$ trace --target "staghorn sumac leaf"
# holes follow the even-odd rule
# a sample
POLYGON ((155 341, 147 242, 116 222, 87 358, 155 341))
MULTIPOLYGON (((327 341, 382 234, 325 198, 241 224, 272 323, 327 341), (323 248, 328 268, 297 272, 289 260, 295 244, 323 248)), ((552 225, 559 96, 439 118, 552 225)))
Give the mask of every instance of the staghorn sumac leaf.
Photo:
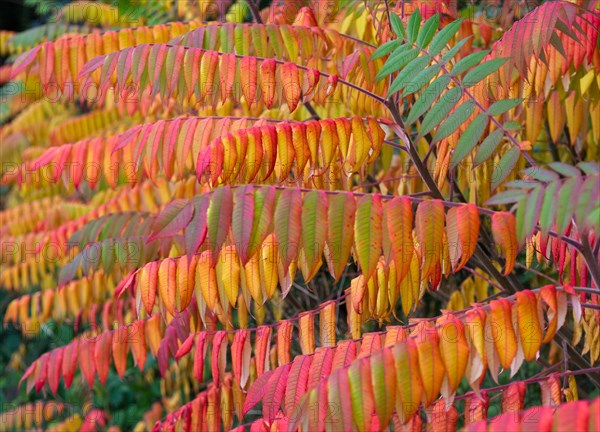
POLYGON ((434 56, 440 53, 443 49, 448 43, 455 35, 459 29, 463 19, 458 19, 449 24, 444 26, 439 32, 435 33, 431 41, 429 48, 429 55, 434 56))
POLYGON ((274 375, 275 371, 273 370, 271 371, 267 371, 259 376, 252 384, 249 389, 244 404, 242 411, 242 415, 244 416, 258 403, 262 400, 265 395, 267 389, 267 385, 273 375, 274 375))
POLYGON ((259 376, 270 370, 270 363, 269 354, 270 350, 272 329, 268 326, 259 326, 256 332, 256 339, 254 345, 254 351, 257 375, 259 376))
MULTIPOLYGON (((421 128, 419 132, 420 136, 424 136, 430 132, 436 127, 439 126, 443 119, 447 117, 450 112, 454 107, 455 101, 458 101, 463 89, 459 87, 454 87, 443 94, 437 104, 433 105, 426 114, 421 124, 421 128)), ((409 119, 413 122, 428 109, 424 106, 421 113, 416 112, 414 115, 410 112, 409 119)), ((441 87, 442 81, 439 88, 434 86, 434 91, 444 88, 441 87)), ((435 98, 432 98, 429 105, 432 105, 435 98)), ((412 109, 416 111, 416 104, 412 109)), ((429 100, 428 97, 422 99, 425 100, 429 100)), ((432 84, 432 86, 437 83, 437 81, 432 84)), ((443 79, 441 76, 439 80, 443 79)))
POLYGON ((480 224, 479 213, 477 207, 473 204, 466 204, 461 206, 451 208, 446 215, 446 231, 447 235, 449 256, 452 264, 453 272, 460 270, 466 264, 473 254, 477 246, 480 224))
POLYGON ((213 382, 217 387, 221 383, 224 376, 226 366, 228 341, 226 331, 217 331, 214 336, 212 342, 211 365, 211 370, 213 382))
POLYGON ((241 388, 245 387, 249 377, 250 369, 250 362, 251 350, 250 335, 248 331, 244 329, 236 331, 232 344, 231 351, 233 370, 236 382, 238 382, 241 388))
POLYGON ((441 258, 443 245, 444 218, 444 206, 440 200, 428 200, 422 202, 418 205, 415 217, 415 229, 417 241, 419 242, 421 254, 421 280, 427 279, 434 270, 434 268, 439 262, 441 258))
POLYGON ((233 194, 230 187, 226 186, 216 190, 211 198, 207 213, 207 238, 211 252, 211 264, 216 264, 216 259, 228 233, 232 221, 233 199, 233 194))
POLYGON ((394 357, 390 349, 384 349, 375 353, 371 358, 371 375, 375 410, 379 419, 380 424, 388 424, 392 416, 395 406, 395 402, 394 397, 396 393, 396 374, 394 357))
POLYGON ((234 202, 232 218, 232 234, 242 265, 246 265, 250 256, 249 252, 250 246, 250 241, 254 219, 254 189, 252 185, 247 185, 236 189, 234 195, 234 202))
POLYGON ((294 257, 296 256, 299 248, 301 235, 301 212, 303 204, 301 192, 297 189, 287 189, 280 192, 275 210, 274 219, 274 229, 279 246, 278 249, 282 262, 282 267, 287 270, 294 257))
POLYGON ((517 164, 521 153, 519 148, 515 147, 511 147, 508 151, 504 153, 500 160, 498 164, 494 165, 494 169, 492 175, 492 185, 491 183, 492 190, 494 190, 503 183, 513 170, 517 164))
MULTIPOLYGON (((451 80, 448 75, 442 75, 434 80, 412 106, 406 120, 406 125, 411 125, 433 105, 435 101, 447 87, 451 80)), ((436 109, 443 109, 443 105, 439 103, 436 105, 441 107, 436 109)), ((435 125, 434 123, 431 127, 432 129, 435 125)), ((441 115, 440 120, 444 117, 441 115)))
POLYGON ((512 272, 515 264, 518 251, 518 247, 516 229, 516 222, 514 216, 508 212, 503 211, 495 213, 492 217, 492 232, 494 240, 505 257, 505 266, 504 275, 507 275, 512 272))
POLYGON ((431 328, 424 328, 416 339, 416 347, 418 354, 419 371, 421 375, 423 392, 423 402, 425 406, 431 405, 437 397, 442 386, 445 372, 445 367, 440 353, 439 340, 440 339, 436 330, 431 328))
POLYGON ((487 116, 484 114, 479 114, 469 125, 465 131, 461 135, 452 155, 449 168, 451 170, 455 169, 471 152, 479 141, 485 130, 488 120, 487 116))
POLYGON ((400 422, 404 424, 411 420, 418 410, 422 396, 423 386, 419 366, 419 360, 417 347, 413 339, 409 338, 395 345, 392 351, 395 363, 397 384, 396 382, 397 395, 395 403, 396 405, 396 411, 400 419, 400 422))
POLYGON ((382 223, 383 209, 381 199, 378 195, 365 195, 358 201, 357 206, 354 228, 355 234, 355 249, 358 256, 358 261, 366 281, 373 275, 381 254, 382 244, 382 223))
POLYGON ((284 411, 288 417, 292 417, 295 413, 302 396, 306 394, 310 368, 312 361, 312 356, 305 355, 301 355, 296 357, 292 363, 288 376, 285 394, 285 402, 284 411))
POLYGON ((435 35, 439 25, 440 21, 440 15, 436 14, 426 20, 422 27, 419 31, 416 41, 417 46, 421 48, 426 48, 432 40, 433 36, 435 35))
POLYGON ((315 352, 310 368, 307 388, 309 389, 314 387, 324 378, 330 375, 332 367, 334 356, 336 350, 335 348, 319 347, 315 352))
POLYGON ((514 358, 517 353, 517 341, 511 318, 511 303, 505 299, 500 299, 490 301, 490 312, 488 319, 493 332, 492 338, 494 342, 494 346, 501 365, 503 369, 509 369, 514 358))
POLYGON ((352 408, 352 413, 355 426, 360 431, 366 431, 370 430, 371 424, 371 417, 374 410, 374 400, 373 389, 371 379, 371 365, 367 358, 353 362, 347 371, 350 386, 350 397, 352 408))
MULTIPOLYGON (((89 386, 93 387, 96 370, 95 351, 95 347, 96 339, 87 339, 80 342, 78 346, 78 350, 79 366, 81 370, 82 374, 82 378, 84 378, 89 386)), ((64 374, 64 367, 63 372, 64 374)))
POLYGON ((526 361, 534 361, 542 342, 542 331, 538 313, 537 300, 535 294, 530 291, 516 292, 516 304, 518 320, 518 328, 519 336, 524 355, 526 361))
MULTIPOLYGON (((433 142, 438 142, 455 132, 471 115, 475 110, 475 105, 473 101, 468 100, 455 108, 453 112, 442 122, 436 130, 433 140, 433 142)), ((479 128, 465 131, 461 136, 462 139, 464 136, 463 142, 471 141, 470 136, 481 131, 481 124, 485 123, 485 118, 480 117, 481 121, 474 120, 475 123, 480 123, 479 128)), ((455 152, 459 152, 459 157, 462 152, 462 148, 458 148, 458 143, 455 152)), ((455 159, 454 162, 456 163, 462 159, 455 159)))
POLYGON ((305 268, 302 269, 305 280, 310 280, 320 267, 322 262, 322 256, 327 236, 327 213, 328 209, 327 198, 323 191, 310 191, 304 195, 302 207, 301 231, 301 250, 306 263, 305 268))
POLYGON ((446 372, 441 390, 442 395, 446 401, 447 405, 451 404, 455 393, 465 373, 468 361, 470 351, 465 334, 465 326, 461 320, 450 315, 445 315, 436 320, 439 327, 440 355, 446 372))
POLYGON ((422 17, 419 9, 416 9, 410 16, 408 20, 407 26, 407 30, 406 34, 409 41, 414 43, 417 39, 421 26, 422 17))
POLYGON ((161 261, 158 267, 158 290, 162 304, 170 314, 175 315, 175 300, 177 288, 177 261, 172 258, 168 258, 161 261))
POLYGON ((284 397, 288 377, 291 365, 288 363, 280 366, 274 370, 265 386, 263 401, 263 417, 264 417, 270 420, 274 419, 277 415, 284 397))
POLYGON ((204 363, 208 346, 207 343, 207 332, 202 332, 197 335, 195 343, 195 348, 193 370, 193 374, 196 379, 200 382, 204 382, 204 363))

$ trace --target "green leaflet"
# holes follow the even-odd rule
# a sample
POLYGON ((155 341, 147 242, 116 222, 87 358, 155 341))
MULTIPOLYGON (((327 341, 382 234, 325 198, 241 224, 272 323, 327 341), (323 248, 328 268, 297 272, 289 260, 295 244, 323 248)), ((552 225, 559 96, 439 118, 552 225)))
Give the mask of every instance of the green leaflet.
POLYGON ((418 35, 422 17, 421 18, 420 10, 417 8, 411 15, 408 21, 407 30, 407 37, 410 42, 415 43, 418 35))
POLYGON ((250 237, 252 233, 252 225, 254 217, 254 188, 249 185, 245 185, 236 189, 234 195, 234 200, 233 213, 231 227, 231 232, 237 250, 243 265, 245 266, 251 256, 249 251, 250 247, 250 237))
POLYGON ((396 39, 387 42, 380 46, 376 50, 371 57, 371 61, 378 59, 390 53, 400 46, 402 41, 400 39, 396 39))
POLYGON ((515 99, 508 99, 500 100, 491 105, 488 109, 489 114, 493 116, 501 115, 502 114, 515 107, 521 103, 525 99, 519 98, 515 99))
MULTIPOLYGON (((582 226, 582 222, 586 223, 588 214, 598 202, 598 186, 599 180, 597 176, 589 176, 584 182, 577 197, 577 202, 575 206, 575 218, 580 229, 587 228, 582 226)), ((595 221, 590 227, 598 227, 598 221, 595 221)))
POLYGON ((572 197, 578 195, 581 184, 581 177, 573 177, 566 180, 558 193, 557 202, 556 225, 558 234, 563 234, 569 224, 574 211, 574 207, 571 203, 572 197))
POLYGON ((121 266, 125 265, 128 261, 129 256, 128 253, 130 241, 128 240, 123 243, 119 241, 115 241, 114 250, 115 256, 118 263, 121 266))
POLYGON ((519 189, 515 190, 509 190, 503 191, 497 194, 485 202, 486 205, 501 205, 512 204, 518 202, 526 193, 525 191, 519 189))
POLYGON ((302 246, 309 270, 309 274, 304 276, 306 278, 311 277, 318 268, 320 264, 327 235, 327 199, 324 192, 314 190, 305 194, 302 206, 301 235, 301 240, 302 246))
POLYGON ((354 227, 355 235, 355 247, 361 269, 366 281, 370 278, 375 270, 381 253, 382 243, 382 222, 383 210, 381 200, 378 195, 365 195, 358 201, 354 227))
POLYGON ((561 182, 557 180, 550 183, 546 188, 544 194, 544 198, 542 204, 539 221, 543 236, 546 235, 552 226, 554 222, 556 211, 556 205, 557 203, 556 196, 559 185, 561 185, 561 182))
POLYGON ((452 37, 456 34, 463 20, 464 19, 459 19, 447 25, 434 36, 429 47, 429 54, 432 56, 439 54, 442 50, 448 43, 452 37))
POLYGON ((440 63, 445 64, 447 64, 459 51, 466 42, 472 38, 468 37, 461 40, 455 44, 452 48, 442 55, 440 59, 440 63))
POLYGON ((254 207, 253 222, 250 240, 247 253, 249 257, 252 257, 257 251, 262 244, 266 237, 269 229, 271 225, 276 196, 275 189, 269 188, 259 188, 254 195, 254 207))
POLYGON ((498 145, 502 141, 503 133, 502 129, 496 129, 490 134, 485 138, 479 147, 474 160, 474 165, 477 166, 489 159, 493 154, 498 145))
POLYGON ((531 190, 539 184, 539 183, 533 180, 515 180, 508 182, 504 185, 508 188, 514 188, 528 191, 531 190))
POLYGON ((340 194, 329 197, 328 220, 327 253, 330 272, 336 280, 340 277, 346 265, 351 252, 354 241, 354 229, 356 206, 355 198, 349 194, 340 194))
POLYGON ((418 46, 422 49, 428 46, 436 32, 438 28, 440 19, 438 14, 435 14, 425 22, 418 34, 416 42, 418 46))
POLYGON ((580 169, 586 174, 589 175, 600 175, 600 167, 597 163, 591 162, 581 162, 576 166, 580 169))
POLYGON ((487 114, 479 114, 471 123, 460 137, 453 154, 450 163, 450 169, 454 169, 473 149, 481 137, 488 122, 487 114))
POLYGON ((552 162, 547 165, 558 173, 566 177, 580 176, 581 172, 576 168, 571 165, 559 162, 552 162))
POLYGON ((473 112, 475 108, 473 101, 469 100, 460 105, 440 126, 436 131, 433 141, 434 143, 439 141, 444 138, 452 134, 460 125, 466 121, 473 112))
POLYGON ((421 93, 421 94, 414 104, 409 114, 405 123, 410 126, 413 123, 432 106, 434 102, 447 87, 451 79, 449 75, 442 75, 429 85, 425 91, 421 93))
POLYGON ((376 76, 376 79, 379 80, 397 71, 405 66, 419 55, 419 50, 415 48, 412 48, 408 45, 404 45, 399 47, 397 51, 392 54, 388 59, 376 76))
MULTIPOLYGON (((454 87, 441 96, 441 97, 437 104, 432 107, 423 120, 419 134, 421 138, 435 128, 448 114, 452 109, 457 101, 458 101, 463 90, 459 87, 454 87)), ((416 107, 416 103, 413 109, 414 111, 416 107)))
POLYGON ((522 171, 522 174, 533 179, 543 182, 548 182, 560 179, 557 174, 549 170, 543 168, 537 167, 530 167, 522 171))
POLYGON ((512 171, 516 165, 518 161, 520 154, 519 148, 515 147, 511 147, 502 157, 498 164, 494 168, 492 175, 492 190, 496 189, 508 176, 512 171))
POLYGON ((229 37, 228 32, 229 30, 227 26, 224 26, 220 27, 220 39, 222 46, 223 52, 232 52, 234 42, 233 38, 229 37))
POLYGON ((403 39, 405 36, 405 30, 402 22, 399 16, 395 14, 390 14, 390 19, 392 28, 398 37, 398 38, 403 39))
POLYGON ((467 87, 473 86, 478 83, 484 79, 489 75, 498 70, 507 60, 507 58, 501 58, 499 59, 493 59, 482 64, 476 67, 467 73, 463 80, 463 84, 467 87))
POLYGON ((293 250, 293 248, 297 248, 300 240, 301 226, 302 196, 299 190, 284 190, 280 194, 275 211, 274 220, 274 228, 279 246, 279 252, 284 268, 288 268, 291 260, 289 251, 293 250))
POLYGON ((219 252, 228 234, 231 223, 233 204, 233 194, 229 185, 215 190, 211 198, 207 213, 207 234, 209 245, 212 255, 212 259, 216 260, 219 252))
POLYGON ((541 186, 537 186, 526 196, 522 197, 517 206, 516 216, 517 240, 522 244, 526 238, 533 232, 539 215, 543 196, 543 189, 541 186))
POLYGON ((430 61, 429 57, 422 56, 413 61, 406 66, 397 76, 394 80, 388 91, 388 97, 398 91, 404 89, 408 85, 412 83, 411 77, 415 77, 414 76, 416 72, 423 69, 430 61))
POLYGON ((513 121, 508 121, 503 124, 503 128, 508 131, 513 131, 520 130, 521 128, 521 126, 519 122, 513 121))
POLYGON ((362 430, 366 422, 364 415, 364 392, 362 383, 361 364, 360 362, 353 362, 348 370, 348 375, 350 387, 350 396, 352 408, 352 413, 354 421, 357 426, 359 431, 362 430))
POLYGON ((115 262, 114 251, 115 239, 108 239, 101 242, 101 256, 102 268, 106 271, 110 273, 112 269, 115 262))
POLYGON ((431 79, 439 73, 441 67, 439 64, 435 64, 420 72, 405 89, 402 96, 407 96, 416 92, 422 89, 425 85, 431 81, 431 79))
POLYGON ((483 50, 471 54, 465 57, 459 61, 455 64, 451 71, 451 75, 455 77, 470 69, 477 64, 481 62, 486 55, 488 54, 489 50, 483 50))

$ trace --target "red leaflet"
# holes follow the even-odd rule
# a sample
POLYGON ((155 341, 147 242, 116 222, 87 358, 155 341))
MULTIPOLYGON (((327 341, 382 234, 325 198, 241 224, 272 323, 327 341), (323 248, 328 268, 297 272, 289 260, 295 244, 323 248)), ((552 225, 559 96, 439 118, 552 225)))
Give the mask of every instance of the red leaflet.
POLYGON ((95 374, 96 370, 95 353, 95 345, 96 339, 95 338, 91 339, 86 339, 79 343, 79 360, 80 368, 82 372, 82 376, 87 382, 90 387, 92 387, 94 383, 95 374))
POLYGON ((333 360, 335 352, 335 348, 326 348, 320 347, 315 352, 310 368, 307 389, 311 389, 317 385, 322 379, 330 375, 332 368, 333 360))
POLYGON ((196 347, 194 357, 194 361, 193 372, 194 376, 199 382, 203 382, 204 378, 204 360, 206 355, 207 347, 206 342, 207 334, 206 332, 202 332, 198 334, 196 341, 196 347))
POLYGON ((142 372, 144 369, 147 353, 145 328, 146 328, 144 319, 133 323, 128 328, 128 345, 137 366, 142 372))
POLYGON ((219 331, 214 336, 212 343, 212 348, 211 365, 213 382, 215 386, 218 386, 225 372, 226 366, 226 358, 228 342, 227 337, 227 331, 219 331))
POLYGON ((64 348, 62 347, 52 351, 50 354, 49 365, 48 369, 47 378, 50 389, 52 393, 56 394, 59 385, 64 353, 64 348))
POLYGON ((66 388, 70 388, 72 383, 77 366, 79 349, 79 341, 74 341, 64 347, 62 366, 61 370, 66 388))
POLYGON ((210 203, 206 196, 202 196, 193 202, 193 210, 194 208, 193 216, 185 230, 184 236, 185 238, 186 253, 189 255, 196 253, 206 238, 207 232, 207 210, 210 203))
POLYGON ((283 95, 290 111, 291 112, 295 110, 300 100, 301 92, 298 67, 293 63, 287 62, 279 67, 281 81, 283 90, 283 95))
POLYGON ((271 420, 276 417, 285 393, 288 375, 290 370, 290 363, 278 367, 271 376, 267 384, 263 400, 263 417, 271 420))
POLYGON ((272 331, 271 327, 265 326, 260 326, 256 332, 256 339, 254 345, 255 362, 256 366, 257 374, 260 377, 264 373, 270 369, 270 362, 268 354, 269 354, 271 341, 271 335, 272 331))
POLYGON ((231 349, 232 361, 232 365, 235 378, 240 387, 244 388, 247 382, 249 375, 251 350, 250 337, 248 330, 243 329, 236 331, 231 349))
POLYGON ((504 255, 506 260, 505 266, 504 275, 511 273, 514 267, 518 250, 518 246, 516 234, 516 222, 514 217, 511 213, 503 211, 495 213, 492 217, 492 233, 495 241, 504 255))
POLYGON ((276 68, 277 64, 275 59, 268 59, 260 63, 260 79, 259 81, 265 104, 268 109, 272 108, 274 103, 276 86, 276 68))
POLYGON ((281 321, 277 327, 276 344, 278 365, 282 365, 290 363, 291 359, 291 342, 293 327, 293 322, 286 320, 285 321, 281 321))
POLYGON ((310 367, 312 363, 312 356, 304 355, 300 355, 295 358, 291 366, 287 380, 287 385, 285 393, 285 404, 284 411, 288 417, 292 417, 294 411, 298 406, 301 397, 306 393, 309 375, 310 367))
POLYGON ((171 237, 189 225, 194 213, 194 207, 189 204, 187 200, 177 199, 170 202, 160 214, 158 215, 152 228, 152 234, 148 237, 147 242, 157 239, 171 237))
POLYGON ((267 387, 267 383, 269 382, 275 371, 267 371, 258 377, 250 387, 247 394, 242 411, 243 418, 256 404, 262 400, 266 392, 267 387))
POLYGON ((518 381, 510 384, 506 389, 502 391, 502 412, 518 412, 523 410, 526 390, 526 386, 524 382, 518 381))
POLYGON ((357 355, 357 343, 352 340, 344 340, 339 342, 336 348, 334 357, 332 363, 332 371, 349 366, 352 361, 354 361, 357 355))
POLYGON ((194 342, 195 334, 194 336, 193 334, 188 336, 184 342, 180 345, 175 355, 175 359, 178 360, 186 355, 190 352, 194 342))
POLYGON ((99 379, 102 384, 105 384, 110 369, 110 365, 112 341, 112 332, 103 332, 96 339, 95 344, 94 359, 99 379))
POLYGON ((257 59, 254 57, 243 57, 240 62, 240 76, 242 92, 249 106, 254 103, 257 87, 257 59))
POLYGON ((413 234, 413 216, 412 203, 408 197, 396 197, 386 203, 384 207, 383 234, 383 244, 387 262, 389 263, 393 257, 396 266, 397 280, 401 281, 409 271, 414 249, 413 234))
POLYGON ((248 250, 250 245, 254 216, 254 187, 251 185, 246 185, 236 189, 234 203, 232 218, 232 234, 242 265, 246 265, 249 258, 248 250))
POLYGON ((112 340, 112 349, 114 365, 117 372, 122 379, 125 373, 127 364, 128 342, 128 334, 129 332, 127 327, 122 326, 118 328, 113 331, 112 340))

